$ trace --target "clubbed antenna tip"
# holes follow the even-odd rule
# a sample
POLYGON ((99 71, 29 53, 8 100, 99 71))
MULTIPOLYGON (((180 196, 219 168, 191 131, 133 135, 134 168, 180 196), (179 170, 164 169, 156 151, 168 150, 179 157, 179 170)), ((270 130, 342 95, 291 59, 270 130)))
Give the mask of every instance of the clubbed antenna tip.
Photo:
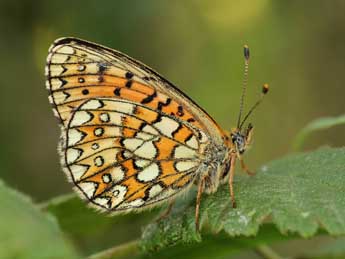
POLYGON ((269 89, 269 86, 266 82, 264 85, 263 83, 262 90, 262 94, 260 98, 252 107, 244 118, 242 122, 240 124, 239 129, 241 129, 245 122, 256 108, 262 101, 264 96, 268 93, 269 89))
POLYGON ((250 55, 250 53, 248 45, 245 44, 244 47, 244 56, 247 61, 249 61, 250 55))
POLYGON ((269 89, 269 85, 266 83, 264 85, 263 83, 262 92, 264 94, 268 93, 269 89))

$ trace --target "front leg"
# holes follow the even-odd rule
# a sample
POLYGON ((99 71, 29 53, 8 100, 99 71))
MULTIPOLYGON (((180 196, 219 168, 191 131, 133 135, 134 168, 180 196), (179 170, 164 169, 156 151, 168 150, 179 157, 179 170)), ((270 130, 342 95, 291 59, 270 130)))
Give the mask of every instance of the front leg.
POLYGON ((198 187, 197 197, 196 201, 195 216, 195 227, 197 232, 199 232, 199 213, 201 198, 203 191, 205 183, 205 177, 203 177, 200 181, 198 187))
POLYGON ((234 194, 233 185, 233 181, 235 172, 235 168, 236 160, 237 156, 234 154, 235 155, 231 155, 230 167, 229 180, 229 185, 230 195, 233 209, 234 208, 236 208, 236 203, 234 194))
POLYGON ((245 163, 244 162, 241 156, 239 158, 242 170, 246 173, 251 176, 255 175, 255 173, 249 170, 245 163))

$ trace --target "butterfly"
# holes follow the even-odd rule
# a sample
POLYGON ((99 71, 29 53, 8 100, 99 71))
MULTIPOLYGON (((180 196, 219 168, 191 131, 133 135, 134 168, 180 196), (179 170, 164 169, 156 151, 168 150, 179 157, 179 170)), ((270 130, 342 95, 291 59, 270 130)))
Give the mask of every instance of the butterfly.
MULTIPOLYGON (((243 161, 242 155, 251 143, 253 127, 249 124, 246 130, 242 130, 243 124, 255 107, 260 103, 261 99, 253 107, 241 123, 239 115, 238 126, 229 132, 224 130, 198 105, 171 83, 152 69, 140 62, 118 51, 100 45, 76 38, 62 38, 56 40, 49 49, 45 70, 46 78, 46 86, 49 92, 49 100, 60 123, 61 135, 59 146, 62 167, 75 189, 90 205, 103 212, 115 213, 137 211, 155 206, 174 199, 191 188, 195 184, 197 188, 195 219, 196 228, 199 229, 199 211, 202 192, 213 194, 221 183, 228 182, 232 204, 235 208, 235 201, 233 187, 233 179, 236 159, 240 161, 243 169, 250 174, 243 161)), ((246 69, 248 72, 249 49, 246 45, 244 49, 246 69)), ((263 88, 264 95, 269 89, 266 83, 263 88)))

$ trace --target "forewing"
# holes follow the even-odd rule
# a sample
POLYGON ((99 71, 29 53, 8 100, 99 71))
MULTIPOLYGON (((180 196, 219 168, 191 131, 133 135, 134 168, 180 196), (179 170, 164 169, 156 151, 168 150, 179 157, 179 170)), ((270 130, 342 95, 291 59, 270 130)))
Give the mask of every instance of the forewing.
POLYGON ((74 38, 63 38, 58 40, 50 47, 46 65, 47 87, 50 92, 50 101, 56 110, 55 114, 62 122, 66 126, 74 109, 80 105, 85 100, 96 97, 112 97, 137 102, 156 110, 160 110, 161 112, 188 122, 209 132, 215 132, 221 135, 221 130, 209 115, 193 101, 185 95, 176 87, 150 68, 122 53, 93 43, 74 38))

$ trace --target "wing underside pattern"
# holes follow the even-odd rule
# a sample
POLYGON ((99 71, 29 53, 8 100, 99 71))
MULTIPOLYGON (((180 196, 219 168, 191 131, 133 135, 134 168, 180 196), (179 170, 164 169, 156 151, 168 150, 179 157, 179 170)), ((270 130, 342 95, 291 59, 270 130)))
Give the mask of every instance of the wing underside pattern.
POLYGON ((65 141, 66 145, 63 149, 65 164, 73 181, 83 194, 92 202, 108 210, 127 210, 150 205, 156 202, 167 199, 192 183, 200 165, 202 157, 200 153, 201 140, 196 130, 148 108, 128 101, 107 99, 89 99, 75 111, 69 123, 65 141))
MULTIPOLYGON (((50 49, 47 61, 46 72, 47 79, 46 84, 49 91, 49 99, 56 117, 60 120, 62 132, 61 154, 65 172, 83 198, 88 200, 97 208, 104 211, 128 211, 158 204, 180 193, 191 185, 200 172, 200 166, 204 160, 205 147, 210 144, 210 136, 204 124, 186 103, 195 104, 154 71, 142 64, 119 52, 77 39, 66 38, 56 41, 50 49)), ((200 108, 200 117, 209 118, 207 114, 200 108)), ((215 132, 219 130, 217 126, 212 126, 215 132)), ((215 125, 211 118, 209 124, 215 125)))
POLYGON ((47 88, 51 91, 50 100, 56 109, 56 115, 62 122, 66 126, 74 109, 86 100, 97 97, 114 97, 120 99, 124 99, 144 104, 149 107, 188 122, 200 128, 201 126, 187 108, 179 104, 175 97, 163 92, 167 85, 162 86, 161 78, 149 72, 150 70, 143 65, 139 68, 138 64, 133 64, 130 58, 121 53, 111 53, 104 49, 91 48, 86 45, 79 45, 73 41, 66 44, 52 46, 48 57, 46 73, 48 78, 47 83, 47 88))

